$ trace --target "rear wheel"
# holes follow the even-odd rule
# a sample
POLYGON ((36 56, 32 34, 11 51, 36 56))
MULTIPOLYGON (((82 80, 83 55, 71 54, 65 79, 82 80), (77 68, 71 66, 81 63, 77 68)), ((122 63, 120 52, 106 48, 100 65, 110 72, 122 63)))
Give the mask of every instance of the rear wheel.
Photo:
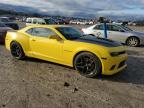
POLYGON ((136 47, 139 46, 140 42, 140 40, 136 37, 129 37, 126 42, 127 45, 132 47, 136 47))
POLYGON ((94 77, 101 73, 102 67, 100 60, 94 55, 88 52, 85 52, 78 54, 75 59, 74 62, 74 66, 77 71, 82 75, 86 77, 94 77))
POLYGON ((11 53, 14 58, 19 59, 19 60, 24 58, 25 56, 24 52, 20 44, 16 42, 12 42, 10 47, 11 53))

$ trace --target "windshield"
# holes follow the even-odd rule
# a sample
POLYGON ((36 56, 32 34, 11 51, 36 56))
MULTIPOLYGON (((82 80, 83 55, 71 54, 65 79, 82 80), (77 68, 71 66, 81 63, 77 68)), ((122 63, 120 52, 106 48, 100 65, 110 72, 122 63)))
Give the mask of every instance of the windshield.
POLYGON ((48 24, 56 24, 56 22, 54 20, 50 19, 44 19, 47 25, 48 24))
POLYGON ((133 31, 133 30, 125 26, 121 25, 122 28, 127 31, 133 31))
POLYGON ((0 18, 0 22, 10 22, 10 20, 6 18, 0 18))
POLYGON ((76 29, 72 27, 57 27, 59 28, 55 28, 64 36, 65 36, 66 39, 70 40, 77 39, 83 36, 83 33, 76 29))

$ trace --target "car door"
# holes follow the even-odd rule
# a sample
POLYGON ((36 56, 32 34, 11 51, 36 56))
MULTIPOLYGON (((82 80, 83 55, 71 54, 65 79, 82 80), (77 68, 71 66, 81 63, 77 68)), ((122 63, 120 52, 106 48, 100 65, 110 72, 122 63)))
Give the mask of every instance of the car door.
POLYGON ((108 25, 108 37, 109 39, 117 41, 122 42, 125 40, 126 34, 124 30, 118 26, 116 25, 108 25))
POLYGON ((33 28, 32 31, 30 41, 30 46, 34 56, 40 58, 42 58, 54 61, 54 60, 59 61, 61 61, 62 55, 63 42, 61 41, 59 41, 55 39, 51 39, 50 36, 54 35, 58 35, 55 32, 50 29, 46 28, 33 28))
POLYGON ((104 38, 104 25, 103 24, 100 24, 96 25, 93 29, 93 33, 91 34, 97 35, 95 36, 100 37, 104 38))

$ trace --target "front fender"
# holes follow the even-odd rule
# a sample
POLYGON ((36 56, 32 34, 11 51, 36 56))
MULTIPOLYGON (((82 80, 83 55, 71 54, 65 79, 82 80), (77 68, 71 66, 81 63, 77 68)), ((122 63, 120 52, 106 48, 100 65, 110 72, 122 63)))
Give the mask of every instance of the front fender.
MULTIPOLYGON (((81 53, 84 52, 89 52, 93 54, 98 57, 101 62, 102 63, 102 59, 104 59, 108 57, 109 55, 108 56, 108 51, 104 48, 103 48, 100 46, 93 45, 91 46, 79 48, 76 49, 74 53, 72 59, 73 57, 72 63, 73 65, 73 62, 76 56, 81 53)), ((102 64, 102 65, 103 65, 104 64, 102 64)))

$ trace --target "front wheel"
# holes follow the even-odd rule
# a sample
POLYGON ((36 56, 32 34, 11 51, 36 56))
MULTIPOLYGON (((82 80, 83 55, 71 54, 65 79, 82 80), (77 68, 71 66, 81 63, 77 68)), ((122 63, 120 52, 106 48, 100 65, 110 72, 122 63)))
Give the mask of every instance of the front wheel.
POLYGON ((91 77, 89 78, 94 77, 101 73, 102 67, 100 60, 94 55, 88 52, 84 52, 79 54, 78 54, 75 59, 74 62, 74 66, 77 71, 82 75, 86 77, 91 77))
POLYGON ((10 47, 11 53, 14 58, 19 59, 19 60, 24 58, 25 56, 24 52, 20 44, 16 42, 12 42, 10 47))
POLYGON ((136 37, 129 37, 126 42, 127 45, 132 47, 136 47, 139 46, 140 42, 140 40, 136 37))

